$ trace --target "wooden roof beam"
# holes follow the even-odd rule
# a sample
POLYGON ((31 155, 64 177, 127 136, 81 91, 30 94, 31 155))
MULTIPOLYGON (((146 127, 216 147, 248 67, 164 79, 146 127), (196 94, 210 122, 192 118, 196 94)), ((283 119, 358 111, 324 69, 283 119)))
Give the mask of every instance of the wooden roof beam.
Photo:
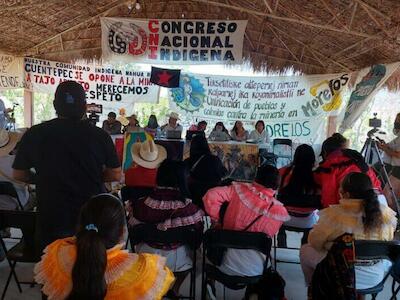
POLYGON ((28 52, 45 44, 50 41, 55 39, 62 35, 79 27, 94 19, 102 16, 107 14, 114 9, 118 7, 127 3, 129 1, 125 0, 116 0, 118 1, 113 1, 111 5, 105 10, 93 16, 88 18, 84 21, 77 24, 63 31, 58 33, 47 39, 31 47, 25 51, 24 52, 24 53, 28 53, 28 52))
POLYGON ((377 19, 374 17, 369 8, 365 5, 364 4, 360 4, 363 10, 367 13, 370 18, 379 28, 383 32, 390 38, 393 38, 391 34, 386 30, 384 25, 377 19))
POLYGON ((300 61, 297 57, 290 49, 286 44, 279 36, 275 31, 269 23, 268 26, 269 27, 271 31, 274 35, 288 51, 297 62, 301 62, 300 61))
POLYGON ((338 13, 335 13, 332 8, 327 4, 325 0, 319 0, 330 14, 333 16, 334 20, 337 20, 335 21, 343 27, 343 28, 347 30, 347 26, 340 21, 338 17, 338 13))
POLYGON ((351 17, 348 28, 349 32, 351 29, 351 28, 356 12, 358 7, 358 3, 356 2, 355 1, 354 6, 352 12, 351 17))
POLYGON ((352 0, 358 3, 362 6, 364 6, 373 11, 380 16, 388 21, 392 21, 391 20, 390 16, 387 15, 383 13, 377 9, 373 7, 365 2, 361 0, 352 0))
POLYGON ((271 14, 275 14, 274 13, 270 5, 269 5, 267 0, 263 0, 264 3, 266 7, 271 14))
POLYGON ((340 51, 335 53, 336 54, 332 56, 332 58, 336 58, 340 56, 342 54, 356 47, 361 44, 370 40, 371 40, 370 38, 366 38, 366 39, 361 40, 345 48, 340 51))
POLYGON ((242 12, 269 18, 288 22, 307 26, 337 32, 339 32, 356 36, 365 37, 378 38, 382 38, 376 35, 372 35, 361 32, 350 30, 341 29, 330 25, 317 24, 309 21, 280 16, 272 14, 254 10, 229 4, 223 3, 218 2, 210 0, 192 0, 195 2, 212 4, 214 6, 227 8, 235 10, 242 12))

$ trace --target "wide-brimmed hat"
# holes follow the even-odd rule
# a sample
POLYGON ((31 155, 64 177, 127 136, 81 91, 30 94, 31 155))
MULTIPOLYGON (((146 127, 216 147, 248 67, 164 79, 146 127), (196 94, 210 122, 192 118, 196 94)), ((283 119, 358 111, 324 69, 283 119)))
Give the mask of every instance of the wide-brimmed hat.
POLYGON ((2 157, 7 155, 14 149, 21 138, 22 137, 22 133, 16 132, 8 132, 8 131, 4 129, 0 129, 0 157, 2 157))
POLYGON ((171 112, 168 116, 168 117, 173 119, 180 120, 179 118, 179 114, 175 112, 171 112))
POLYGON ((163 146, 155 144, 153 140, 149 140, 142 143, 136 143, 132 145, 131 152, 133 161, 139 165, 145 168, 151 169, 158 168, 161 162, 165 160, 167 156, 167 151, 163 146))

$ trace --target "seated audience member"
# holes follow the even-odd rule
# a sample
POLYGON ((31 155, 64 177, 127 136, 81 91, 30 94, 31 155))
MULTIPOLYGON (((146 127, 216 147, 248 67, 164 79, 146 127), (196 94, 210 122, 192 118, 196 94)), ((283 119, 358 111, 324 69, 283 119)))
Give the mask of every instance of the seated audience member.
MULTIPOLYGON (((279 170, 282 179, 278 194, 280 194, 278 198, 285 206, 290 216, 290 220, 284 223, 284 225, 302 228, 312 228, 318 219, 318 209, 320 206, 320 190, 319 185, 315 182, 313 170, 315 163, 315 154, 313 148, 305 143, 297 147, 292 164, 279 170)), ((286 244, 286 236, 283 231, 281 234, 283 244, 282 246, 286 244)), ((303 235, 302 244, 307 242, 308 231, 303 235)), ((278 243, 280 240, 278 235, 278 237, 278 243)))
POLYGON ((192 125, 189 127, 189 131, 205 131, 207 127, 207 122, 205 121, 201 121, 196 125, 192 125))
MULTIPOLYGON (((392 240, 393 238, 397 220, 395 212, 385 205, 380 204, 378 200, 371 181, 367 175, 362 173, 350 173, 344 179, 342 183, 340 192, 342 197, 339 204, 333 205, 321 211, 319 220, 310 233, 308 239, 308 244, 303 245, 300 252, 301 264, 307 285, 311 283, 312 275, 318 263, 324 258, 331 247, 334 240, 345 233, 353 234, 355 239, 366 240, 392 240)), ((372 265, 364 266, 356 265, 355 269, 356 275, 356 289, 363 289, 370 288, 376 285, 381 281, 391 265, 389 261, 385 260, 375 260, 372 265)))
POLYGON ((354 150, 348 149, 343 149, 344 146, 337 137, 333 136, 324 141, 322 148, 322 155, 323 159, 316 171, 315 177, 317 182, 321 187, 321 202, 323 207, 327 207, 332 204, 338 204, 340 198, 339 193, 340 183, 346 175, 352 172, 361 172, 367 174, 370 178, 375 189, 377 189, 381 194, 381 184, 373 170, 365 163, 364 159, 360 153, 354 150))
POLYGON ((260 120, 256 122, 255 126, 255 130, 253 130, 250 134, 249 139, 252 140, 256 141, 258 143, 264 143, 268 144, 270 142, 268 132, 266 131, 264 121, 260 120))
MULTIPOLYGON (((258 169, 255 183, 233 182, 230 186, 217 187, 209 190, 203 198, 205 209, 213 221, 219 223, 223 229, 241 231, 252 225, 245 231, 254 232, 264 232, 271 238, 278 232, 283 222, 287 221, 289 218, 288 214, 284 206, 274 198, 275 192, 279 184, 279 172, 274 166, 266 165, 258 169), (225 212, 221 213, 221 208, 227 205, 225 212)), ((256 250, 228 249, 224 255, 221 266, 219 267, 221 271, 229 275, 248 276, 257 276, 263 273, 266 256, 256 250)))
POLYGON ((145 132, 149 133, 153 138, 157 135, 157 131, 158 131, 160 127, 158 124, 158 122, 156 117, 153 113, 152 115, 150 115, 147 126, 144 128, 145 132))
POLYGON ((218 157, 212 154, 209 148, 207 140, 204 136, 197 135, 192 138, 190 149, 190 156, 185 161, 189 175, 188 180, 188 188, 193 201, 197 206, 203 207, 203 203, 202 198, 209 189, 220 185, 223 178, 227 175, 227 171, 218 157))
POLYGON ((162 126, 161 129, 163 132, 172 131, 183 131, 183 127, 178 123, 179 117, 179 116, 177 113, 173 112, 172 111, 169 115, 168 123, 162 126))
MULTIPOLYGON (((30 199, 30 195, 29 193, 28 186, 26 183, 15 180, 12 175, 13 173, 12 165, 14 161, 17 144, 21 138, 23 134, 16 132, 9 132, 4 129, 0 129, 0 182, 11 182, 17 193, 19 200, 23 207, 25 207, 30 199)), ((17 199, 8 195, 0 195, 0 209, 5 210, 16 210, 20 209, 17 199)))
POLYGON ((143 131, 143 128, 141 128, 138 119, 137 121, 137 116, 134 114, 127 118, 129 122, 127 126, 125 126, 124 131, 125 132, 129 133, 134 132, 138 132, 143 131))
POLYGON ((249 139, 249 135, 248 131, 244 129, 243 124, 241 121, 236 121, 232 130, 231 131, 231 136, 233 140, 238 141, 245 141, 249 139))
POLYGON ((231 136, 229 135, 228 131, 225 127, 223 123, 224 122, 217 122, 215 125, 214 129, 212 131, 209 136, 209 139, 213 141, 227 141, 231 140, 231 136))
POLYGON ((125 108, 121 108, 120 110, 119 108, 119 115, 117 119, 124 127, 128 125, 129 123, 129 121, 127 117, 126 116, 126 112, 125 108))
MULTIPOLYGON (((194 227, 197 232, 201 234, 203 230, 202 218, 204 215, 203 211, 193 204, 190 199, 186 198, 185 177, 185 167, 183 162, 175 161, 167 159, 163 161, 159 167, 157 175, 157 186, 149 197, 139 199, 131 203, 129 221, 129 225, 134 226, 143 223, 156 225, 158 229, 163 231, 174 230, 179 234, 179 230, 186 230, 194 227)), ((175 274, 177 278, 171 293, 174 297, 178 296, 180 287, 193 264, 189 249, 185 245, 173 244, 175 245, 143 244, 136 245, 136 252, 155 253, 166 257, 167 265, 175 274)))
POLYGON ((157 169, 161 162, 165 160, 167 156, 166 150, 163 146, 155 144, 153 140, 149 140, 142 143, 136 143, 132 145, 131 151, 133 163, 133 166, 125 171, 125 184, 130 187, 155 187, 156 183, 157 169))
POLYGON ((114 112, 110 112, 108 115, 108 119, 104 121, 103 122, 102 128, 108 133, 111 135, 120 134, 121 134, 121 132, 122 124, 118 121, 116 119, 116 115, 114 112))
POLYGON ((157 255, 128 253, 126 250, 122 250, 126 237, 125 212, 119 199, 109 194, 100 194, 87 202, 82 208, 76 237, 71 237, 57 240, 47 247, 41 260, 35 267, 35 281, 43 286, 41 291, 50 299, 113 299, 117 300, 146 299, 162 299, 173 282, 174 277, 170 270, 165 266, 165 260, 157 255))

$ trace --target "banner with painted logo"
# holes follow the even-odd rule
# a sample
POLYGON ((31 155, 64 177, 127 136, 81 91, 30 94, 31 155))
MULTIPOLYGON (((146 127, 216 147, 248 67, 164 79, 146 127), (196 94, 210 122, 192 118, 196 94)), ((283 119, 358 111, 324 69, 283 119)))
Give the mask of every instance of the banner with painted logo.
POLYGON ((17 57, 10 55, 0 53, 0 90, 14 89, 19 88, 23 88, 23 59, 22 57, 17 57))
POLYGON ((102 38, 102 48, 103 60, 107 61, 132 62, 139 62, 157 64, 231 64, 240 64, 242 60, 243 43, 247 22, 243 20, 215 20, 151 19, 111 18, 101 18, 102 38))
POLYGON ((172 109, 189 118, 189 122, 204 120, 209 121, 209 126, 213 126, 218 121, 224 121, 227 128, 231 129, 233 124, 237 120, 242 120, 247 130, 253 130, 257 119, 265 122, 267 131, 272 138, 289 138, 298 143, 319 143, 326 138, 326 123, 329 115, 337 115, 344 104, 349 95, 348 86, 350 75, 346 73, 340 74, 283 77, 279 76, 263 77, 240 77, 204 75, 181 73, 180 88, 170 90, 170 104, 172 109))
POLYGON ((389 65, 380 64, 365 68, 359 71, 358 74, 355 87, 350 96, 339 131, 343 132, 348 129, 351 128, 371 102, 374 96, 379 89, 400 65, 400 63, 387 64, 389 65))
POLYGON ((74 80, 82 84, 85 89, 88 103, 94 103, 103 105, 103 115, 107 115, 111 111, 117 112, 119 109, 124 108, 129 113, 133 112, 133 103, 138 102, 158 103, 159 87, 150 83, 150 72, 125 70, 91 64, 81 64, 77 63, 73 64, 28 58, 25 58, 24 68, 25 72, 25 80, 26 88, 39 92, 54 94, 57 87, 60 82, 68 80, 74 80))

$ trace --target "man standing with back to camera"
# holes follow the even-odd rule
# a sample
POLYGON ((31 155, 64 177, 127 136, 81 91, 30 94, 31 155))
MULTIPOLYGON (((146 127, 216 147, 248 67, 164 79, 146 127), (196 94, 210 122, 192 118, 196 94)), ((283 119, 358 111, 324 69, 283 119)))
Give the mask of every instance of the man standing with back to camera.
POLYGON ((120 164, 112 141, 109 135, 103 130, 82 119, 86 111, 86 96, 83 87, 75 81, 66 81, 58 85, 53 103, 58 117, 49 121, 34 126, 25 133, 21 140, 18 152, 13 165, 15 179, 29 183, 34 182, 36 186, 38 205, 38 235, 42 249, 56 239, 74 235, 76 223, 81 206, 94 195, 105 192, 104 182, 118 181, 121 176, 120 164), (30 170, 35 169, 35 174, 30 170))

